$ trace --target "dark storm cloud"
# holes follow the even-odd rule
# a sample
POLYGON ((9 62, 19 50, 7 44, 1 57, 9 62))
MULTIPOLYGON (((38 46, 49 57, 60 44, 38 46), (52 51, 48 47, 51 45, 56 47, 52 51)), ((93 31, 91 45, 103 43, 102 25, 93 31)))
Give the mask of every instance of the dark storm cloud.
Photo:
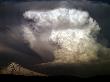
POLYGON ((49 2, 45 1, 39 2, 27 0, 31 2, 13 2, 15 3, 9 2, 2 2, 0 5, 0 32, 1 30, 0 37, 0 44, 3 44, 0 46, 1 48, 0 55, 0 59, 4 64, 5 62, 4 60, 10 60, 5 63, 11 61, 15 61, 19 62, 19 63, 24 65, 28 64, 27 66, 35 62, 36 63, 43 62, 42 58, 36 53, 27 46, 27 44, 25 44, 21 38, 21 33, 19 32, 19 28, 22 28, 21 25, 26 23, 26 22, 22 16, 25 11, 30 10, 40 10, 53 9, 59 7, 75 8, 88 11, 93 18, 98 22, 102 30, 101 31, 101 35, 99 39, 99 42, 103 43, 105 45, 106 42, 104 42, 102 37, 103 37, 108 40, 108 44, 107 45, 109 48, 110 38, 109 32, 110 28, 110 22, 109 24, 110 18, 110 5, 105 3, 98 3, 90 1, 83 0, 77 1, 70 1, 72 0, 64 1, 53 1, 49 2), (11 30, 14 28, 16 30, 11 30), (14 37, 11 35, 15 35, 14 37))

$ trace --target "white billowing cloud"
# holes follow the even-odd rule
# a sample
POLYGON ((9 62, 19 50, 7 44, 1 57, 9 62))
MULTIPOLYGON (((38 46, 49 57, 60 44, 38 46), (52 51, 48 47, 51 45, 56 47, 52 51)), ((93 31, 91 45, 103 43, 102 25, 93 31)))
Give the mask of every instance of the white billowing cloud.
MULTIPOLYGON (((35 22, 31 23, 34 26, 30 27, 24 27, 23 32, 24 30, 24 39, 28 41, 30 44, 30 46, 32 49, 37 51, 37 49, 35 49, 36 44, 38 37, 35 35, 38 31, 41 36, 40 40, 45 42, 45 40, 41 38, 43 37, 47 34, 46 32, 48 31, 44 31, 42 36, 39 30, 46 29, 50 29, 49 36, 47 36, 48 41, 52 47, 53 43, 55 46, 53 46, 54 48, 53 52, 55 57, 55 61, 54 59, 53 63, 84 63, 89 62, 93 60, 97 60, 98 58, 97 53, 100 48, 101 45, 96 42, 97 37, 97 34, 100 30, 98 23, 91 17, 90 17, 88 12, 75 9, 59 8, 56 9, 43 11, 35 11, 31 10, 27 11, 23 14, 24 17, 29 20, 33 20, 35 22), (33 29, 33 30, 31 29, 32 27, 33 29), (94 36, 96 37, 93 37, 94 36)), ((41 48, 40 50, 42 50, 41 48)), ((43 55, 45 55, 44 53, 43 55)))

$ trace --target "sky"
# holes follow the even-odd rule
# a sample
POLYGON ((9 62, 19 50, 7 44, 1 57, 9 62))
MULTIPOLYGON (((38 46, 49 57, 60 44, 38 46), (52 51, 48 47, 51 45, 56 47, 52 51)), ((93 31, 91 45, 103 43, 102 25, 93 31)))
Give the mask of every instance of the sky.
MULTIPOLYGON (((22 12, 24 12, 26 10, 30 9, 34 9, 49 8, 53 8, 57 6, 55 5, 59 5, 59 2, 57 1, 56 0, 54 4, 54 2, 50 2, 52 3, 48 5, 49 4, 45 5, 45 3, 46 1, 40 3, 44 5, 43 6, 38 4, 36 3, 38 2, 25 2, 17 3, 17 0, 15 3, 11 3, 9 2, 1 4, 1 14, 0 19, 1 23, 0 27, 2 28, 1 30, 5 29, 4 28, 3 24, 4 25, 6 26, 10 25, 8 26, 13 25, 11 26, 16 25, 23 22, 22 17, 22 12), (36 6, 37 4, 37 8, 36 6), (17 19, 19 20, 16 20, 17 19), (7 24, 4 24, 5 23, 7 24)), ((90 1, 85 1, 79 0, 83 2, 81 2, 77 3, 76 1, 77 4, 69 2, 69 4, 72 4, 68 6, 71 7, 73 7, 89 11, 90 15, 98 21, 101 26, 103 30, 102 31, 102 35, 103 33, 104 37, 108 39, 108 41, 110 41, 109 30, 109 23, 108 23, 110 19, 109 15, 110 13, 109 5, 106 3, 102 4, 100 3, 94 3, 96 2, 91 3, 90 1)), ((68 5, 68 3, 64 4, 67 5, 68 5)), ((97 1, 99 2, 99 0, 97 1)), ((63 4, 62 2, 61 4, 63 4)))
POLYGON ((35 0, 0 0, 0 62, 1 60, 0 65, 1 67, 5 65, 10 62, 16 62, 24 66, 24 67, 28 67, 31 68, 30 65, 38 64, 44 62, 52 61, 54 60, 54 56, 50 49, 45 43, 43 48, 42 45, 43 43, 38 42, 40 48, 41 47, 41 51, 36 52, 28 46, 28 43, 24 43, 24 42, 21 35, 22 35, 22 32, 19 30, 23 28, 22 27, 21 25, 23 25, 27 24, 27 21, 24 19, 23 14, 25 11, 30 10, 49 10, 61 7, 66 7, 71 9, 73 8, 86 11, 89 12, 90 16, 95 19, 98 23, 101 29, 100 33, 98 36, 97 42, 98 42, 103 45, 107 47, 105 48, 110 48, 110 33, 109 35, 110 27, 110 22, 109 24, 110 18, 110 1, 108 0, 70 0, 65 1, 53 0, 41 0, 43 1, 35 0), (50 56, 43 58, 41 54, 46 54, 50 56), (45 52, 41 53, 39 53, 43 51, 42 50, 45 52), (49 55, 50 54, 52 55, 49 55))

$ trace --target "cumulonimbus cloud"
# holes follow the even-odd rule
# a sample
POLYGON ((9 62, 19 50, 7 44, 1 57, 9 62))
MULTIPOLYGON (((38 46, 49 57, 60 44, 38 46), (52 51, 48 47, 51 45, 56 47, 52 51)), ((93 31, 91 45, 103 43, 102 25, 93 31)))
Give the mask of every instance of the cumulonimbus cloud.
POLYGON ((53 62, 54 63, 85 63, 100 59, 98 56, 99 55, 98 53, 101 49, 103 53, 102 54, 106 52, 107 55, 109 51, 106 47, 97 42, 97 35, 101 29, 100 28, 97 22, 91 17, 87 11, 84 11, 76 9, 61 8, 57 8, 57 9, 42 11, 37 11, 31 10, 27 11, 22 15, 28 20, 32 20, 29 25, 24 26, 23 30, 24 34, 23 33, 24 39, 28 42, 29 42, 30 47, 37 52, 39 52, 44 58, 49 55, 42 52, 45 51, 45 46, 49 48, 50 52, 52 52, 53 53, 55 58, 53 62), (38 42, 41 42, 46 44, 48 45, 43 45, 43 44, 39 46, 38 42))

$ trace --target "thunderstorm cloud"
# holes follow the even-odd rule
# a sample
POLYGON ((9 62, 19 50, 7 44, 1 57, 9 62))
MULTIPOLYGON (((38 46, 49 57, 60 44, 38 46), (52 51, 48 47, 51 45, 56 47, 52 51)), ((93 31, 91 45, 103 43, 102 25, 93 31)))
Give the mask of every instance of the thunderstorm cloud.
POLYGON ((98 43, 97 43, 95 39, 98 37, 92 37, 95 36, 100 31, 100 27, 98 25, 95 20, 92 19, 86 11, 82 11, 75 9, 58 8, 58 9, 47 11, 28 11, 24 13, 24 17, 28 19, 32 20, 36 23, 30 23, 32 24, 29 29, 28 27, 24 27, 23 32, 24 30, 24 39, 25 39, 30 42, 30 47, 36 51, 38 50, 37 45, 39 48, 38 44, 36 44, 38 38, 45 43, 46 41, 50 42, 50 47, 53 43, 57 48, 53 50, 53 52, 55 56, 55 61, 58 62, 62 63, 66 63, 70 62, 70 63, 74 62, 77 63, 81 61, 84 62, 84 61, 86 62, 93 59, 97 59, 97 53, 99 49, 98 43), (41 35, 35 36, 34 33, 37 35, 37 32, 42 33, 41 35), (44 29, 47 29, 51 32, 49 32, 44 29))
MULTIPOLYGON (((82 0, 54 1, 32 1, 28 0, 31 2, 18 2, 20 3, 14 2, 15 3, 9 2, 4 2, 0 3, 0 9, 1 13, 0 18, 0 59, 1 60, 0 65, 1 67, 6 64, 10 62, 15 62, 23 66, 33 70, 38 72, 38 70, 42 72, 45 71, 45 73, 50 74, 55 74, 52 70, 60 71, 61 75, 61 70, 65 70, 67 68, 62 67, 62 69, 57 69, 57 65, 62 64, 67 65, 71 64, 72 65, 70 66, 87 64, 92 66, 92 65, 97 63, 101 65, 103 61, 104 62, 109 63, 110 57, 110 34, 109 36, 110 25, 109 20, 110 22, 110 5, 106 3, 98 3, 86 0, 82 0), (51 70, 52 65, 53 67, 51 70)), ((70 72, 64 73, 67 74, 75 74, 73 73, 69 71, 70 72)), ((77 70, 80 71, 80 68, 77 70)), ((93 68, 88 68, 91 69, 93 68)))

